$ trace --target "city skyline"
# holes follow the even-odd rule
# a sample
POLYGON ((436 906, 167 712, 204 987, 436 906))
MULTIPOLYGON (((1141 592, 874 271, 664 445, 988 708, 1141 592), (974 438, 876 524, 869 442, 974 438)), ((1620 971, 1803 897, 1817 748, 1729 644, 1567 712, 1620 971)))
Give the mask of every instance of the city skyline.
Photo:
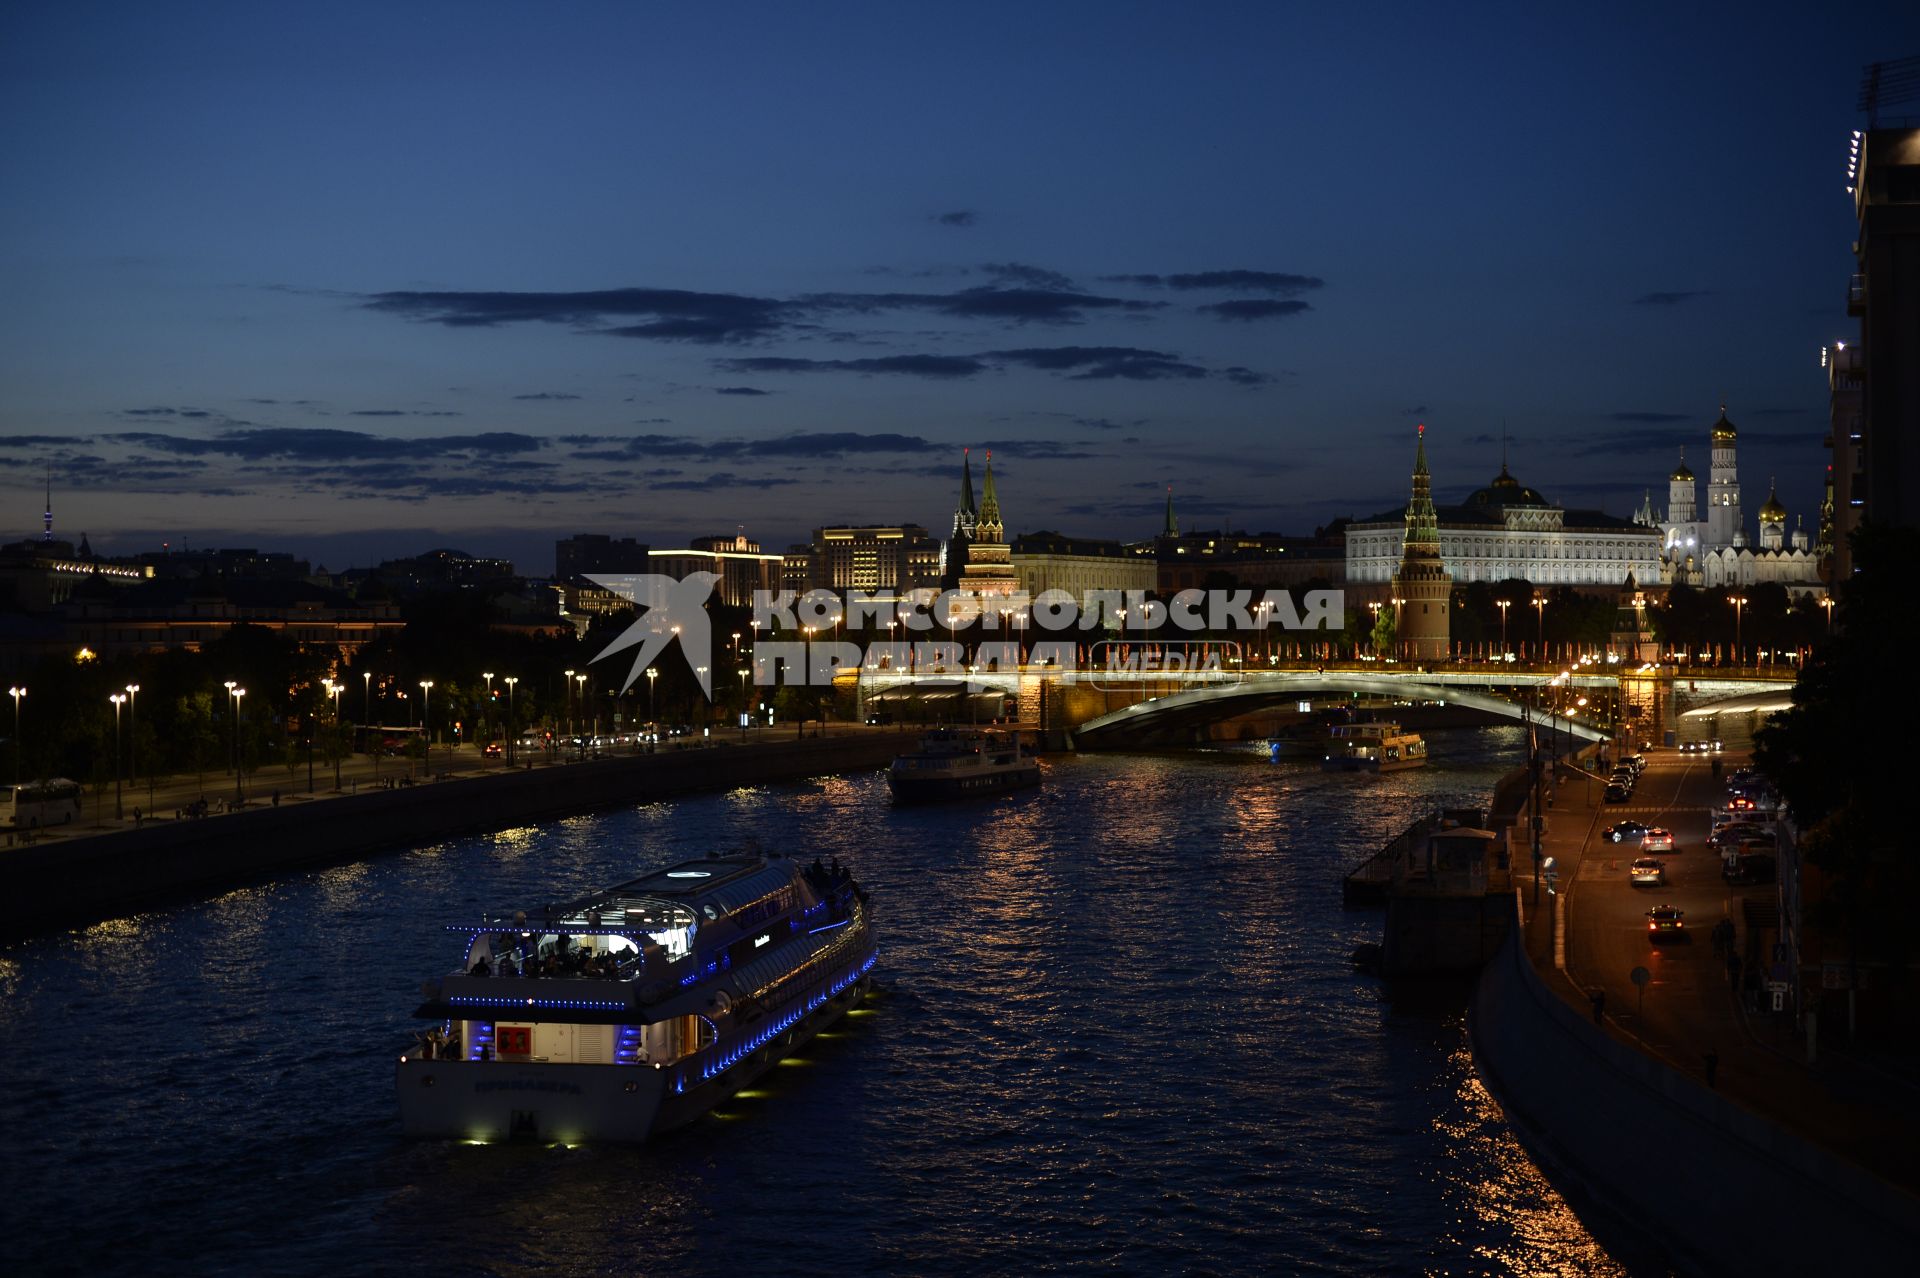
POLYGON ((1659 41, 1618 17, 1397 15, 1387 36, 1370 20, 1222 7, 1193 16, 1062 6, 1003 30, 981 9, 959 19, 877 10, 828 17, 757 8, 744 23, 598 7, 528 20, 505 8, 343 9, 323 17, 214 6, 184 14, 120 13, 110 29, 53 9, 10 16, 0 96, 20 196, 3 209, 0 433, 10 538, 38 533, 43 465, 54 465, 56 530, 110 553, 233 542, 290 550, 336 569, 448 544, 541 567, 555 539, 588 530, 666 544, 743 527, 770 549, 838 521, 945 526, 963 446, 994 449, 1010 529, 1136 539, 1155 531, 1169 482, 1185 524, 1297 532, 1402 504, 1414 422, 1425 420, 1437 499, 1485 485, 1502 461, 1556 503, 1629 515, 1726 404, 1741 429, 1741 485, 1756 507, 1770 482, 1811 529, 1826 457, 1821 343, 1854 335, 1843 305, 1853 221, 1841 180, 1860 66, 1920 48, 1920 21, 1888 12, 1851 26, 1661 15, 1659 41))

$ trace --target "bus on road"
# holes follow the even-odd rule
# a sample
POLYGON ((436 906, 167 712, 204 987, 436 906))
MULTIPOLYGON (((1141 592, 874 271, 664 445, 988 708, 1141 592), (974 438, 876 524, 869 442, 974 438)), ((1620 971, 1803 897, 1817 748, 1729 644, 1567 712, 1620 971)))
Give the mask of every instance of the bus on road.
POLYGON ((79 783, 63 778, 56 778, 42 782, 30 782, 20 786, 0 786, 0 824, 8 824, 21 829, 70 823, 78 818, 81 810, 82 788, 79 783))

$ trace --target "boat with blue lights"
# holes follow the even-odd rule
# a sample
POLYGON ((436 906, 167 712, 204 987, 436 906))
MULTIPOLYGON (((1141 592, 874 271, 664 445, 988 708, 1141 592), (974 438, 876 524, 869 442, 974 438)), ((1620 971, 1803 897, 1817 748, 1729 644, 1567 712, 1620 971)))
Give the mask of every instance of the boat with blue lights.
POLYGON ((1016 731, 996 731, 970 727, 945 727, 924 734, 916 750, 896 758, 889 771, 889 785, 895 801, 905 803, 943 800, 1038 787, 1042 778, 1035 751, 1016 731))
POLYGON ((416 1016, 430 1023, 397 1064, 398 1107, 406 1134, 482 1141, 522 1138, 561 1142, 638 1141, 688 1123, 743 1088, 858 1004, 869 988, 878 953, 866 895, 846 871, 774 856, 716 855, 660 870, 572 901, 449 927, 466 944, 461 967, 426 983, 416 1016))

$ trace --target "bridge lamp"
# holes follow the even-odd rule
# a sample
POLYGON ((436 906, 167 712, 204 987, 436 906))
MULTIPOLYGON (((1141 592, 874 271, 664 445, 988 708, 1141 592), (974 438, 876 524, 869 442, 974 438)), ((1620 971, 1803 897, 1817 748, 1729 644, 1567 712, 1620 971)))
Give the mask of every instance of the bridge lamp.
POLYGON ((1502 629, 1502 644, 1503 660, 1507 654, 1507 619, 1512 600, 1496 600, 1496 606, 1500 609, 1502 629))

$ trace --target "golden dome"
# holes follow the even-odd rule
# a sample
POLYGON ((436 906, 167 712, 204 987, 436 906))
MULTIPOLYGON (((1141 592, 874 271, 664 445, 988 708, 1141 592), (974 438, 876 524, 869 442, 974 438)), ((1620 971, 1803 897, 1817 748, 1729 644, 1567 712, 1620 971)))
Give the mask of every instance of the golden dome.
POLYGON ((1681 460, 1670 475, 1670 482, 1694 482, 1696 476, 1687 466, 1684 461, 1684 453, 1682 453, 1681 460))
POLYGON ((1777 500, 1773 485, 1771 483, 1769 497, 1761 507, 1758 513, 1759 518, 1762 523, 1777 523, 1784 524, 1788 516, 1788 512, 1777 500))
POLYGON ((1722 404, 1719 417, 1711 429, 1711 436, 1714 443, 1734 443, 1737 438, 1737 430, 1733 423, 1727 418, 1725 405, 1722 404))

